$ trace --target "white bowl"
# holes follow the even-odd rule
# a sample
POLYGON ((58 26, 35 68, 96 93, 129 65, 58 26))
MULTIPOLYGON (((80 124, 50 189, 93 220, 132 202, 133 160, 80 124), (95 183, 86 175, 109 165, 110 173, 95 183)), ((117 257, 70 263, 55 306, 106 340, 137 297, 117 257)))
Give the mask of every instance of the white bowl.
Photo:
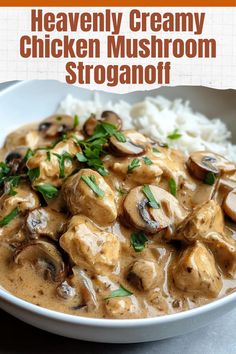
MULTIPOLYGON (((232 294, 195 309, 176 314, 145 319, 117 320, 85 318, 65 314, 42 308, 22 300, 10 294, 5 289, 0 289, 0 307, 14 316, 34 326, 53 333, 73 338, 92 341, 112 343, 131 343, 157 340, 183 334, 205 325, 234 308, 236 304, 236 292, 232 294)), ((4 139, 5 135, 14 128, 22 124, 43 118, 54 112, 60 100, 70 93, 82 99, 87 99, 92 97, 94 93, 90 91, 70 86, 54 81, 27 81, 13 86, 0 93, 0 120, 1 124, 0 139, 4 139)), ((175 88, 163 88, 149 92, 148 95, 162 94, 170 98, 182 97, 190 100, 193 108, 211 117, 222 117, 227 123, 230 128, 234 129, 236 91, 220 91, 199 87, 177 87, 175 88)), ((101 100, 113 99, 113 100, 121 98, 132 102, 137 101, 148 94, 145 92, 127 94, 123 97, 114 94, 100 93, 101 100)))

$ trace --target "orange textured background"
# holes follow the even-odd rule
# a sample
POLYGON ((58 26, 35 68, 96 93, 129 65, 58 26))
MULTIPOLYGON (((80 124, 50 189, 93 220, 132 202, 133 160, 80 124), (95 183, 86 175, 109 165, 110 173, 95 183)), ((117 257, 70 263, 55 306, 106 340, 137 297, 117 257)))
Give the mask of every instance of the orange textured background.
POLYGON ((41 6, 50 7, 57 7, 61 6, 68 7, 66 6, 81 7, 86 7, 90 6, 99 7, 118 7, 122 6, 129 7, 142 6, 146 8, 151 6, 160 7, 168 6, 175 7, 187 6, 214 7, 221 6, 225 7, 230 6, 236 6, 236 0, 180 0, 176 1, 172 0, 117 0, 60 0, 15 0, 11 1, 7 0, 0 0, 0 6, 4 6, 35 7, 43 7, 41 6))

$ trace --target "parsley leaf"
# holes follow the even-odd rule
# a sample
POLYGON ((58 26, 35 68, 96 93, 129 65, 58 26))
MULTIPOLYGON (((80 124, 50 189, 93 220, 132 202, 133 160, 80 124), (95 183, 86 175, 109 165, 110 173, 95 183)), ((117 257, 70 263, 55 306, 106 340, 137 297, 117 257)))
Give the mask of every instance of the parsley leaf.
POLYGON ((182 135, 183 134, 180 134, 178 129, 175 129, 174 131, 167 136, 167 138, 171 140, 175 140, 179 139, 182 135))
POLYGON ((128 174, 132 172, 132 170, 140 166, 139 159, 135 158, 135 160, 134 158, 128 166, 128 174))
POLYGON ((142 252, 145 247, 146 242, 148 242, 148 238, 146 236, 143 232, 134 232, 131 234, 131 238, 130 242, 132 246, 136 252, 142 252))
POLYGON ((106 300, 117 297, 123 297, 132 295, 133 293, 128 290, 123 286, 122 287, 121 283, 119 289, 112 291, 110 295, 104 299, 106 300))
POLYGON ((1 227, 6 225, 16 217, 19 213, 19 209, 17 208, 14 209, 7 215, 2 219, 0 221, 0 225, 1 227))
POLYGON ((59 154, 53 153, 53 155, 55 155, 58 159, 59 163, 60 173, 59 177, 61 178, 65 178, 65 160, 69 160, 71 161, 73 160, 73 156, 68 153, 69 152, 64 151, 61 155, 59 154))
POLYGON ((160 153, 160 149, 159 151, 156 147, 153 147, 152 150, 154 153, 160 153))
POLYGON ((216 177, 214 173, 212 172, 208 172, 205 178, 204 183, 210 185, 214 185, 216 177))
POLYGON ((76 115, 74 116, 74 120, 73 129, 75 129, 79 124, 79 119, 78 115, 76 115))
POLYGON ((96 181, 95 177, 93 175, 89 176, 83 175, 85 176, 81 176, 81 178, 93 191, 96 195, 102 198, 103 198, 105 194, 104 191, 101 190, 97 184, 96 181))
POLYGON ((144 158, 143 156, 143 160, 146 165, 152 165, 153 163, 149 158, 145 156, 144 158))
POLYGON ((26 153, 24 157, 24 160, 27 161, 32 157, 34 153, 33 150, 32 150, 29 148, 26 153))
POLYGON ((113 134, 119 142, 125 143, 126 142, 126 138, 124 134, 122 132, 118 131, 113 134))
POLYGON ((52 185, 50 184, 42 184, 35 186, 35 189, 42 194, 45 200, 50 199, 52 199, 56 197, 58 193, 58 189, 52 185))
POLYGON ((13 189, 16 187, 17 187, 20 181, 21 176, 9 176, 11 177, 7 177, 5 181, 6 185, 5 183, 6 189, 6 193, 12 196, 16 195, 18 193, 13 189))
POLYGON ((174 196, 176 196, 177 190, 177 188, 175 180, 172 178, 170 178, 168 182, 169 186, 170 193, 174 196))
POLYGON ((154 209, 156 209, 160 208, 160 206, 158 202, 156 200, 149 186, 150 185, 145 185, 142 187, 142 191, 145 195, 149 201, 149 205, 154 209))
POLYGON ((79 162, 87 162, 87 158, 84 156, 85 155, 79 152, 76 154, 76 158, 77 158, 79 162))
POLYGON ((39 176, 40 174, 40 169, 38 168, 33 168, 35 169, 30 169, 27 174, 31 182, 35 181, 39 176))

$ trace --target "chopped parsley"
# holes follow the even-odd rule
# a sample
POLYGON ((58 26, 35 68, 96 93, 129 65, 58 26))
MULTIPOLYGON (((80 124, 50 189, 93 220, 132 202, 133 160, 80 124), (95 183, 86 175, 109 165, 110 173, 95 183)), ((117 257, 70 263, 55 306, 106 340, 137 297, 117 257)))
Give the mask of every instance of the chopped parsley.
POLYGON ((106 300, 117 297, 123 297, 132 295, 133 293, 128 290, 123 286, 120 283, 120 287, 116 290, 112 291, 109 296, 108 296, 104 299, 106 300))
POLYGON ((65 161, 68 160, 72 161, 73 160, 73 156, 67 152, 65 150, 61 155, 59 154, 53 153, 53 155, 55 155, 58 159, 60 171, 60 173, 59 177, 61 178, 65 178, 65 161))
POLYGON ((97 184, 96 181, 95 177, 93 175, 89 176, 83 175, 85 176, 81 176, 81 178, 93 191, 97 196, 103 198, 105 194, 104 191, 101 190, 97 184))
POLYGON ((146 165, 152 165, 153 163, 149 158, 145 156, 144 158, 143 156, 143 160, 146 165))
POLYGON ((73 129, 75 129, 79 124, 79 119, 78 115, 76 115, 74 116, 74 120, 73 129))
POLYGON ((131 234, 131 238, 130 242, 132 247, 134 248, 135 252, 142 252, 145 247, 146 242, 148 242, 148 238, 146 236, 143 232, 134 232, 131 234))
POLYGON ((27 174, 31 182, 33 182, 39 177, 40 173, 40 169, 39 168, 36 168, 28 170, 28 173, 27 174))
POLYGON ((19 213, 19 210, 20 209, 16 208, 14 209, 7 215, 2 219, 0 221, 0 225, 1 227, 6 225, 12 221, 19 213))
POLYGON ((175 180, 172 178, 170 178, 168 184, 169 184, 169 188, 170 192, 173 196, 176 196, 177 190, 177 188, 175 180))
POLYGON ((132 172, 133 170, 134 169, 140 166, 140 162, 139 159, 135 158, 135 160, 134 158, 128 166, 128 174, 132 172))
POLYGON ((76 155, 76 159, 77 158, 79 162, 87 162, 87 158, 85 157, 83 153, 78 152, 76 155))
POLYGON ((5 182, 6 190, 6 192, 4 193, 11 195, 11 196, 15 196, 17 193, 14 188, 16 188, 18 185, 20 181, 21 176, 11 176, 7 178, 5 182))
POLYGON ((180 134, 178 129, 175 129, 174 131, 167 136, 167 138, 171 140, 175 140, 179 139, 182 135, 183 134, 180 134))
POLYGON ((149 186, 150 185, 144 185, 142 188, 142 192, 144 193, 147 198, 149 202, 149 204, 153 209, 157 209, 160 208, 160 205, 156 200, 149 186))
POLYGON ((160 149, 159 151, 156 147, 153 147, 152 150, 152 152, 156 153, 160 153, 160 149))
POLYGON ((216 177, 214 173, 212 172, 208 172, 205 178, 204 183, 210 185, 214 185, 216 177))
POLYGON ((39 192, 41 193, 45 200, 50 199, 52 199, 56 197, 58 193, 58 189, 54 186, 50 184, 41 184, 36 186, 35 185, 35 189, 39 192))
POLYGON ((126 138, 124 134, 122 132, 118 131, 114 132, 113 134, 119 142, 125 143, 126 142, 126 138))

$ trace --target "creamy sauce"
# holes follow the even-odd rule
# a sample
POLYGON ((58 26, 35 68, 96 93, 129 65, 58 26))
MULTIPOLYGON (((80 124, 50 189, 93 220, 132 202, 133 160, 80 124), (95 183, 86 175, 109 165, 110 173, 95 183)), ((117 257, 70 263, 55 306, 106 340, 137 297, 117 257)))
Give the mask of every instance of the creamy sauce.
MULTIPOLYGON (((5 226, 0 228, 0 285, 11 293, 36 305, 75 315, 102 318, 129 318, 152 317, 187 310, 204 304, 235 291, 236 283, 233 270, 227 271, 218 260, 221 256, 221 251, 216 255, 211 240, 205 241, 197 236, 194 242, 175 237, 175 231, 185 220, 196 206, 201 205, 212 199, 221 205, 223 198, 219 189, 213 193, 213 186, 207 185, 190 174, 186 164, 186 158, 180 152, 164 147, 153 145, 149 141, 144 154, 139 156, 139 165, 128 174, 128 169, 135 156, 116 157, 110 153, 103 157, 103 162, 110 174, 105 177, 96 177, 96 181, 101 190, 105 192, 105 197, 99 199, 87 185, 82 185, 76 174, 70 177, 72 171, 83 168, 77 161, 68 159, 64 170, 65 176, 61 177, 60 165, 55 155, 49 160, 46 150, 39 150, 27 162, 28 169, 39 168, 40 173, 32 182, 32 189, 28 180, 15 187, 16 194, 11 196, 4 191, 0 200, 0 220, 9 215, 16 206, 20 210, 19 214, 5 226), (128 194, 134 188, 145 185, 157 186, 169 193, 170 189, 169 183, 170 179, 175 181, 177 188, 175 210, 171 210, 171 206, 163 200, 161 210, 150 210, 154 219, 163 216, 160 212, 164 211, 166 219, 171 221, 170 225, 155 233, 144 232, 147 238, 144 249, 138 253, 131 244, 131 233, 140 231, 133 225, 134 221, 124 218, 124 204, 128 194), (198 271, 203 282, 198 284, 199 278, 186 278, 183 291, 183 280, 174 274, 175 270, 182 272, 180 260, 184 252, 195 250, 195 242, 203 244, 203 253, 201 260, 207 258, 212 264, 212 274, 205 275, 205 269, 200 275, 200 267, 198 271), (42 255, 37 258, 38 253, 23 254, 22 249, 39 240, 51 243, 59 254, 59 261, 47 269, 42 255), (47 207, 36 187, 48 182, 59 189, 59 196, 47 200, 47 207), (124 296, 107 298, 121 286, 130 292, 124 296), (209 278, 216 273, 216 286, 210 293, 209 278), (54 281, 48 272, 59 272, 59 267, 64 276, 58 273, 54 281), (61 295, 62 284, 66 282, 66 296, 61 295), (143 157, 147 157, 151 164, 146 164, 143 157), (64 269, 60 263, 60 257, 63 257, 64 269), (42 208, 38 215, 31 213, 42 208), (197 281, 194 290, 191 284, 197 281), (108 218, 112 219, 107 225, 108 218)), ((10 133, 0 153, 2 161, 12 151, 24 151, 50 145, 55 139, 45 136, 45 131, 39 131, 37 126, 32 126, 10 133)), ((231 257, 230 262, 236 265, 234 223, 227 223, 231 227, 227 229, 222 225, 224 241, 227 246, 219 243, 222 250, 226 247, 226 257, 231 257)), ((74 156, 82 149, 72 140, 70 131, 65 142, 62 141, 52 149, 60 154, 66 151, 74 156)), ((187 263, 197 255, 191 254, 186 259, 187 263)), ((194 266, 201 267, 194 263, 188 273, 194 272, 194 266)), ((41 254, 46 253, 39 246, 41 254)))

